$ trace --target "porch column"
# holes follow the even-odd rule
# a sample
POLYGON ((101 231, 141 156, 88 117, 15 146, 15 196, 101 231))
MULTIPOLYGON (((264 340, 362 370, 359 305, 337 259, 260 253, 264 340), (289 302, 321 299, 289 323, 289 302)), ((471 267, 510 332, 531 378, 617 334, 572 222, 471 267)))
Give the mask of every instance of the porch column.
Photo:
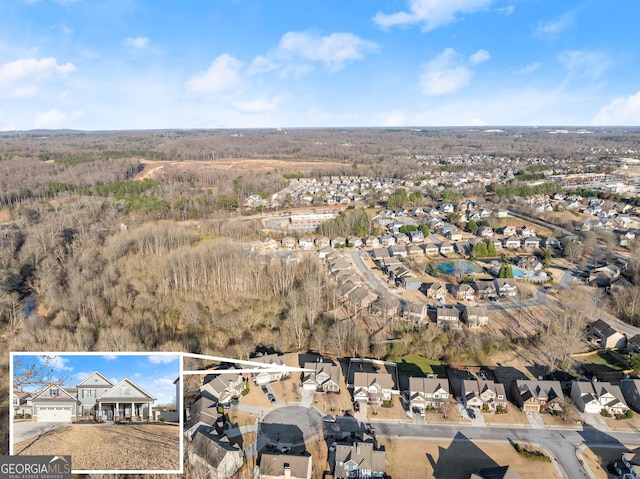
POLYGON ((98 402, 98 409, 97 414, 95 420, 96 418, 96 422, 97 421, 102 418, 102 413, 101 402, 98 402))
POLYGON ((152 403, 148 403, 148 422, 152 422, 152 403))
POLYGON ((131 405, 131 421, 133 421, 135 411, 134 408, 134 402, 132 402, 131 405))
POLYGON ((117 402, 116 401, 115 406, 114 421, 118 420, 119 416, 119 403, 117 402))

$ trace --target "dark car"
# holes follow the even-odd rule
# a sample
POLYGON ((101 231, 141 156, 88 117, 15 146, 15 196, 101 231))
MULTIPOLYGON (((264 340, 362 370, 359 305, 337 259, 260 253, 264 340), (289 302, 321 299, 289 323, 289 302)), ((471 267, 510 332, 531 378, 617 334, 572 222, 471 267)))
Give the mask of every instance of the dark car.
POLYGON ((272 403, 276 401, 276 400, 275 396, 271 393, 268 393, 267 396, 268 398, 272 403))
POLYGON ((239 403, 239 398, 233 398, 230 400, 230 404, 233 405, 238 405, 239 403))
POLYGON ((360 410, 360 405, 358 401, 354 402, 354 410, 355 412, 359 412, 360 410))
POLYGON ((475 411, 474 413, 473 409, 469 408, 467 412, 468 412, 468 414, 471 419, 475 419, 476 418, 475 411))
POLYGON ((262 392, 266 394, 268 393, 268 390, 266 386, 264 385, 262 385, 261 388, 262 392))

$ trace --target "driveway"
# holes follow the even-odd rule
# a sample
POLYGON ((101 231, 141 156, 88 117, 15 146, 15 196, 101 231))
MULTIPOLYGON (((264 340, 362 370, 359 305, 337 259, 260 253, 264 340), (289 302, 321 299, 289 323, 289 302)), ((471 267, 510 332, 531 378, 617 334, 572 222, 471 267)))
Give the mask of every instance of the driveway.
POLYGON ((69 423, 61 422, 42 422, 27 421, 23 422, 14 422, 13 426, 12 445, 33 437, 38 436, 48 431, 56 428, 60 426, 64 426, 69 425, 69 423))

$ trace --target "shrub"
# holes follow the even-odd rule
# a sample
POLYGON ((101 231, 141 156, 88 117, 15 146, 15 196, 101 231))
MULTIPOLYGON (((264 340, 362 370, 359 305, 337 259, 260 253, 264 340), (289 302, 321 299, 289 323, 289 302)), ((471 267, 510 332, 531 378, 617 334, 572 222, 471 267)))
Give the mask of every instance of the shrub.
POLYGON ((160 422, 163 423, 167 420, 165 418, 161 416, 159 419, 160 422))
POLYGON ((530 459, 542 461, 547 462, 551 462, 551 458, 544 454, 539 451, 531 451, 525 448, 521 445, 515 442, 514 447, 519 454, 530 459))
POLYGON ((604 408, 602 408, 600 412, 601 416, 606 417, 611 417, 611 414, 604 408))
POLYGON ((629 419, 633 418, 634 413, 633 412, 630 408, 629 411, 628 409, 625 415, 627 419, 628 417, 629 419))

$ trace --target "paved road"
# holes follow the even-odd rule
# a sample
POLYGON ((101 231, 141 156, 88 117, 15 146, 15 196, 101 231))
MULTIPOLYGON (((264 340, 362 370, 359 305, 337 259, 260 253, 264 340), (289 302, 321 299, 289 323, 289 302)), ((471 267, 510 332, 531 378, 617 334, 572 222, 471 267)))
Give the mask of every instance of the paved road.
POLYGON ((13 423, 12 443, 15 444, 22 441, 39 435, 60 426, 68 425, 71 423, 57 422, 39 422, 28 421, 24 422, 17 422, 13 423))
POLYGON ((386 287, 372 272, 369 267, 365 264, 360 256, 361 253, 358 251, 351 251, 347 253, 351 256, 353 262, 356 267, 364 276, 372 288, 379 294, 386 292, 386 293, 390 293, 386 287))

